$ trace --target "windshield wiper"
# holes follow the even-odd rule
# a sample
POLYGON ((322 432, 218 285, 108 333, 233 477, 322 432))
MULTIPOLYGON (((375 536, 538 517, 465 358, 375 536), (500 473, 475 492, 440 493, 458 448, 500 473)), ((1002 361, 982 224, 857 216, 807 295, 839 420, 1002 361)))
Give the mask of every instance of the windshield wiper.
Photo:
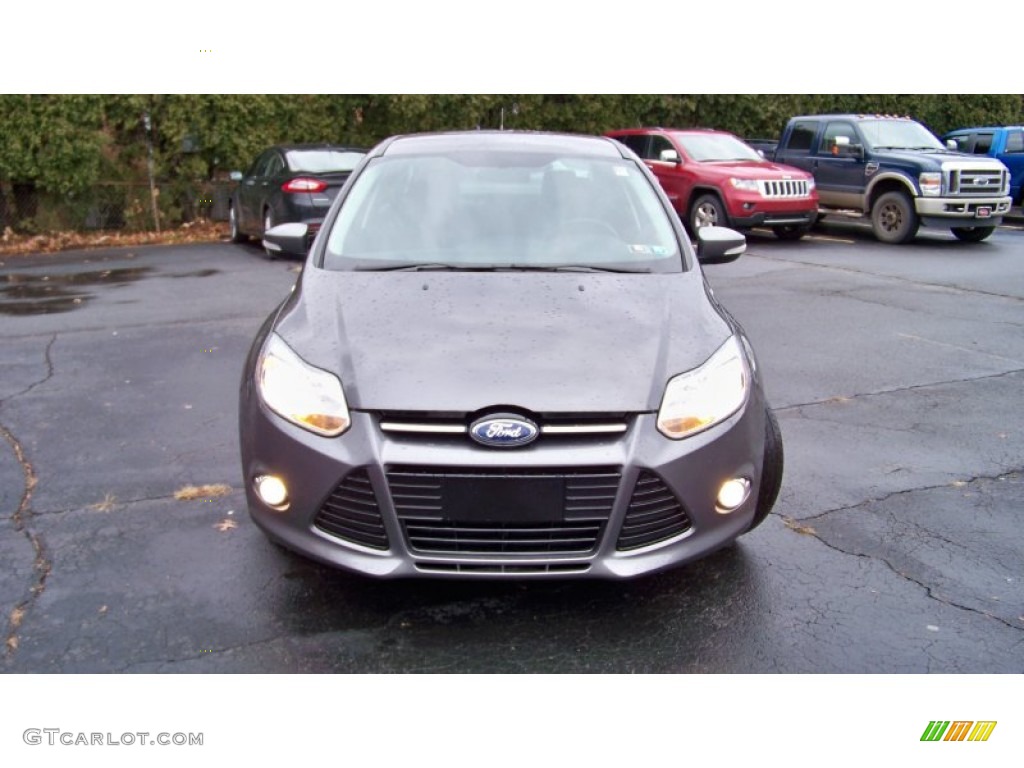
POLYGON ((615 267, 606 267, 583 265, 545 265, 511 264, 501 268, 514 271, 568 272, 595 273, 650 273, 650 269, 643 268, 639 269, 615 267))
POLYGON ((354 271, 457 271, 461 270, 472 271, 490 271, 494 268, 489 266, 457 265, 445 263, 406 263, 394 265, 395 264, 376 265, 364 264, 354 267, 354 271))

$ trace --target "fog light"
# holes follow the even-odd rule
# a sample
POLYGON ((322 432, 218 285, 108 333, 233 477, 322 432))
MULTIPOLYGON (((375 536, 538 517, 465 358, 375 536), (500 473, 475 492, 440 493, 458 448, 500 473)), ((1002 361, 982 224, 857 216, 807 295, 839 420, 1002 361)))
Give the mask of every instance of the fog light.
POLYGON ((746 501, 750 492, 750 481, 745 478, 734 478, 727 481, 722 485, 717 498, 717 511, 724 514, 730 513, 736 509, 746 501))
POLYGON ((255 478, 255 488, 262 501, 269 506, 274 507, 281 507, 286 503, 288 498, 287 489, 283 481, 278 477, 271 475, 262 475, 255 478))

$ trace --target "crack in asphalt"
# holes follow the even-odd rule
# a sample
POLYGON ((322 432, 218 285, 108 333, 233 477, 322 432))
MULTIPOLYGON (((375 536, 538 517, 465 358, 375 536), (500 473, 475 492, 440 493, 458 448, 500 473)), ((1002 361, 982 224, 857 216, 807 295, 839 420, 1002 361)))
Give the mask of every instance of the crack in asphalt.
MULTIPOLYGON (((151 501, 175 501, 179 503, 191 501, 205 501, 205 498, 189 499, 176 499, 173 493, 147 497, 143 497, 121 500, 115 498, 110 501, 110 510, 97 509, 98 504, 93 504, 82 506, 77 506, 61 509, 37 511, 33 511, 32 516, 39 517, 89 511, 105 513, 116 508, 151 501)), ((221 499, 228 500, 238 489, 233 488, 231 494, 215 497, 221 499)))
MULTIPOLYGON (((812 536, 828 548, 849 556, 879 561, 897 576, 916 585, 924 590, 927 597, 948 606, 987 617, 1013 629, 1024 632, 1024 626, 1020 626, 979 608, 961 604, 937 594, 931 586, 898 569, 884 557, 880 555, 847 551, 828 541, 812 527, 805 524, 809 522, 821 519, 828 515, 855 510, 873 504, 881 504, 895 497, 925 491, 961 487, 948 483, 894 491, 881 497, 866 500, 855 504, 828 510, 801 519, 788 518, 800 524, 797 533, 812 536)), ((966 486, 981 481, 997 481, 1016 476, 1024 471, 1024 467, 989 476, 980 475, 961 482, 966 486)), ((773 512, 785 521, 786 516, 773 512)))
POLYGON ((33 549, 35 577, 24 598, 16 604, 8 618, 5 633, 5 658, 12 658, 18 647, 18 630, 25 616, 45 589, 46 581, 52 569, 52 563, 49 558, 44 540, 41 535, 30 528, 27 523, 32 514, 29 507, 31 498, 38 481, 38 477, 21 444, 5 426, 0 423, 0 433, 10 445, 23 472, 25 480, 24 489, 18 506, 11 518, 17 532, 22 533, 33 549))
POLYGON ((970 294, 1006 299, 1018 302, 1024 302, 1024 297, 1001 293, 975 288, 965 288, 948 284, 923 281, 895 275, 887 275, 846 266, 821 264, 814 262, 808 262, 797 259, 790 259, 749 253, 748 256, 778 263, 802 265, 808 267, 824 270, 832 270, 866 276, 881 280, 887 280, 919 286, 944 289, 955 293, 970 294))
POLYGON ((774 407, 772 410, 778 413, 814 406, 834 404, 850 400, 912 391, 956 384, 969 383, 999 378, 1016 374, 1024 373, 1024 369, 1013 369, 1007 371, 975 377, 917 384, 869 392, 835 396, 819 400, 774 407))
POLYGON ((28 393, 37 387, 46 383, 54 376, 54 368, 51 356, 51 350, 53 345, 57 338, 58 334, 54 333, 45 347, 44 356, 47 368, 47 374, 41 379, 32 383, 22 390, 6 397, 0 400, 0 405, 28 393))
MULTIPOLYGON (((238 321, 263 321, 267 315, 236 314, 210 318, 192 318, 151 323, 124 324, 116 326, 118 331, 151 328, 174 327, 238 321)), ((85 333, 109 332, 110 328, 106 326, 97 326, 93 327, 77 327, 73 329, 65 329, 61 331, 61 335, 85 333)), ((51 335, 47 333, 29 333, 31 334, 8 335, 4 338, 15 340, 31 339, 51 335)))

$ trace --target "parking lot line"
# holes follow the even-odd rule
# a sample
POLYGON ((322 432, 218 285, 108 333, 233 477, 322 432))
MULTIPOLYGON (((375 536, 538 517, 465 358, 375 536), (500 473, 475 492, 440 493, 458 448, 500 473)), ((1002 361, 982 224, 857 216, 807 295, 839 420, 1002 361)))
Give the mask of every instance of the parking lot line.
POLYGON ((811 235, 806 238, 810 240, 850 244, 855 244, 857 241, 850 239, 840 238, 823 235, 811 235))

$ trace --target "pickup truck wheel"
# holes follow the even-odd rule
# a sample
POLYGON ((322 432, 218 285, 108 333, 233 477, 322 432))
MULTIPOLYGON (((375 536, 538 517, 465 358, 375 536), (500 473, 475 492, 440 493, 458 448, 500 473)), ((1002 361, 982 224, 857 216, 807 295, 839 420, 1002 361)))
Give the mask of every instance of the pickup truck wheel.
POLYGON ((885 243, 900 244, 905 243, 913 239, 917 232, 920 222, 910 198, 902 192, 892 191, 880 196, 871 210, 871 218, 872 228, 876 238, 885 243))
POLYGON ((809 233, 810 229, 810 225, 785 225, 783 226, 776 226, 772 228, 773 232, 778 239, 786 241, 796 241, 801 239, 809 233))
POLYGON ((784 465, 784 452, 781 431, 776 417, 770 408, 766 408, 765 441, 765 451, 761 476, 761 480, 755 513, 754 517, 747 531, 753 530, 765 520, 772 509, 776 501, 781 488, 784 465))
POLYGON ((689 219, 691 234, 695 235, 698 229, 708 226, 727 226, 729 222, 723 205, 716 195, 707 194, 699 197, 693 204, 690 209, 689 219))
POLYGON ((977 227, 957 228, 950 228, 954 236, 961 241, 970 242, 979 242, 989 237, 994 231, 996 227, 977 227))

